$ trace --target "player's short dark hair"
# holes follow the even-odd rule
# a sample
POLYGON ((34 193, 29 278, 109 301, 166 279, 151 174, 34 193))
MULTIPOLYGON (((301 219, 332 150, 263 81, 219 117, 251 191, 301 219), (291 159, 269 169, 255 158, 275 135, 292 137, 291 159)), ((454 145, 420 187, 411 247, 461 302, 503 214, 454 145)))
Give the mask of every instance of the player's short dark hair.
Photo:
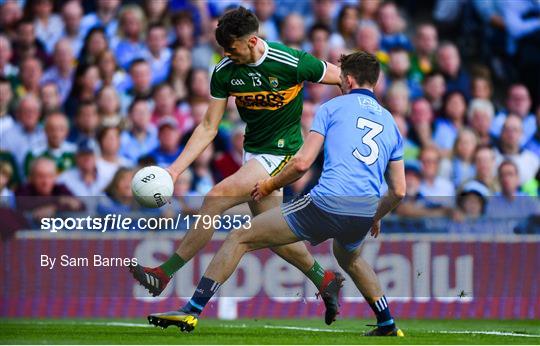
POLYGON ((219 45, 226 49, 232 45, 233 41, 249 34, 256 33, 259 27, 259 23, 257 18, 254 13, 243 7, 239 7, 239 8, 228 11, 219 19, 215 34, 216 39, 219 45))
POLYGON ((341 64, 341 70, 343 75, 349 75, 354 78, 359 85, 368 84, 374 86, 377 82, 380 72, 380 64, 374 55, 363 51, 359 51, 348 55, 342 55, 339 60, 341 64))

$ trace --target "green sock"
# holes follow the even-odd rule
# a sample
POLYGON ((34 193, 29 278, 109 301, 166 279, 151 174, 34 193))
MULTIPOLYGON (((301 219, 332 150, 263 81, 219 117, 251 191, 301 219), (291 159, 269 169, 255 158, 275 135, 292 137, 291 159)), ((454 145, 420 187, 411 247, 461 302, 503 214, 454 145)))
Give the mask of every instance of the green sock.
POLYGON ((325 271, 317 261, 315 260, 314 264, 311 269, 307 272, 305 274, 315 285, 319 290, 323 280, 325 271))
POLYGON ((177 253, 174 253, 168 260, 161 265, 160 266, 161 269, 170 277, 183 266, 186 262, 186 261, 181 258, 177 253))

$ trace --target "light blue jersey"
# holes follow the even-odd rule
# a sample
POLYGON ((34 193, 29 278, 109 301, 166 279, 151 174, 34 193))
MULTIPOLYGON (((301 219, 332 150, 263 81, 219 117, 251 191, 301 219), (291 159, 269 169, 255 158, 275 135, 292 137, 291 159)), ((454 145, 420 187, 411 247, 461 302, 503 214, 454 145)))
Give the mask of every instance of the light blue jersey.
POLYGON ((381 194, 381 186, 384 181, 384 174, 388 165, 389 161, 401 160, 403 155, 403 141, 392 115, 378 103, 373 93, 366 89, 354 89, 349 94, 337 97, 327 102, 320 107, 315 117, 311 130, 319 133, 325 136, 324 149, 324 167, 318 184, 310 192, 314 202, 319 208, 335 214, 371 217, 375 214, 381 194))

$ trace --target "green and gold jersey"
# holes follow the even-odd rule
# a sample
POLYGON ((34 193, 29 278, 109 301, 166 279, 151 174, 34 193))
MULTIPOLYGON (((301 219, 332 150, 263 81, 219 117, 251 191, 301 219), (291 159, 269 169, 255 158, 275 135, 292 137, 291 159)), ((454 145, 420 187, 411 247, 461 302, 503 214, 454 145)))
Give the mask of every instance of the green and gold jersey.
POLYGON ((233 96, 235 100, 241 119, 247 124, 244 143, 244 149, 249 152, 282 155, 294 154, 302 145, 302 141, 300 120, 302 112, 303 98, 303 81, 320 82, 326 71, 326 63, 305 52, 296 50, 278 43, 263 41, 266 48, 265 53, 256 63, 250 64, 238 65, 228 58, 224 58, 216 65, 211 80, 211 97, 222 99, 233 96))

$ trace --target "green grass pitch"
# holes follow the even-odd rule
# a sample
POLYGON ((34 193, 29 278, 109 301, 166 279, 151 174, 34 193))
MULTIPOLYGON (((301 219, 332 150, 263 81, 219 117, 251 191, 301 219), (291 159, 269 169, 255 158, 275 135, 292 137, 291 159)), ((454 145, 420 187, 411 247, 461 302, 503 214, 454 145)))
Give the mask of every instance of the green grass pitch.
POLYGON ((540 323, 536 320, 400 320, 399 325, 406 334, 406 338, 369 338, 361 336, 362 332, 370 329, 364 325, 373 322, 365 320, 340 320, 331 326, 326 326, 321 320, 278 320, 260 319, 227 321, 208 319, 200 319, 196 330, 191 333, 181 333, 177 327, 170 327, 164 330, 150 326, 143 320, 106 319, 83 320, 21 319, 0 319, 0 343, 5 344, 536 344, 540 344, 540 323))

